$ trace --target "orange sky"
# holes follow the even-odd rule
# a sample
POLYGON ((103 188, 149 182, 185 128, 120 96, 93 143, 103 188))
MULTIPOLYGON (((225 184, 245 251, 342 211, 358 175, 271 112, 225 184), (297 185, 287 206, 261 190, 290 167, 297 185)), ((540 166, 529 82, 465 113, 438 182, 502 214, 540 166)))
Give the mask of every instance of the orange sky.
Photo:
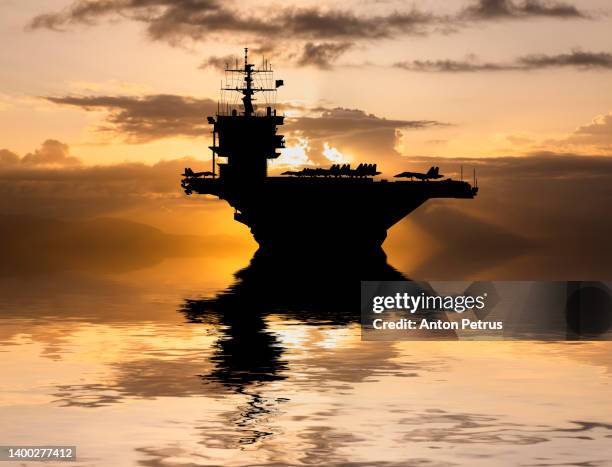
MULTIPOLYGON (((612 142, 612 112, 612 61, 610 4, 604 0, 586 0, 576 3, 576 15, 549 10, 537 14, 522 10, 521 2, 463 0, 450 2, 420 1, 412 7, 400 2, 374 2, 350 1, 327 3, 293 1, 271 11, 257 2, 230 2, 245 19, 276 17, 283 8, 291 10, 282 17, 297 33, 275 35, 277 49, 268 53, 279 77, 286 79, 278 100, 314 107, 358 109, 381 118, 411 121, 428 120, 446 124, 422 129, 402 128, 394 147, 404 155, 468 156, 513 155, 545 150, 589 154, 609 154, 612 142), (443 60, 461 64, 492 64, 502 69, 452 72, 438 70, 417 71, 392 66, 400 62, 414 68, 417 60, 436 69, 443 60), (389 17, 415 14, 435 17, 416 27, 395 27, 389 17), (541 55, 557 64, 525 66, 521 58, 541 55), (345 31, 352 18, 361 21, 355 31, 345 31), (586 63, 575 58, 576 51, 587 53, 586 63), (308 45, 319 54, 305 58, 308 45), (586 133, 576 135, 578 127, 587 128, 586 133), (337 21, 344 14, 349 21, 337 21)), ((184 23, 170 24, 171 33, 154 38, 156 22, 136 20, 138 10, 126 8, 132 1, 105 2, 115 8, 98 14, 79 16, 77 12, 98 3, 93 0, 44 2, 7 0, 0 2, 0 29, 2 74, 0 78, 0 147, 24 156, 49 138, 68 144, 72 153, 87 163, 108 164, 126 160, 150 162, 186 156, 209 158, 205 139, 198 135, 175 135, 129 145, 122 130, 99 132, 100 126, 109 127, 109 107, 92 110, 50 102, 44 97, 173 95, 216 99, 221 75, 216 68, 199 66, 211 58, 240 53, 244 45, 265 48, 269 33, 231 31, 213 18, 218 32, 209 34, 210 26, 184 26, 209 10, 187 11, 184 23), (55 16, 52 23, 35 20, 44 14, 55 16)), ((353 157, 362 156, 329 135, 327 144, 353 157)), ((161 17, 170 4, 160 1, 150 17, 161 17)), ((553 3, 540 2, 549 9, 553 3)))

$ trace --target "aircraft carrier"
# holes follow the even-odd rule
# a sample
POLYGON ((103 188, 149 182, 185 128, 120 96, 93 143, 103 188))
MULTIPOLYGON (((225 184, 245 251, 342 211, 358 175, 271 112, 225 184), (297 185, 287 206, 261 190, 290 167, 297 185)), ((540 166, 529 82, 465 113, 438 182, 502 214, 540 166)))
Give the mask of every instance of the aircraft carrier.
POLYGON ((195 193, 213 195, 228 202, 235 210, 234 219, 249 227, 261 250, 293 255, 332 254, 358 254, 362 252, 380 251, 389 228, 431 198, 473 198, 478 190, 475 179, 473 186, 462 180, 444 179, 436 166, 426 173, 406 172, 394 176, 403 180, 388 180, 380 178, 375 164, 361 164, 353 169, 347 164, 288 171, 281 176, 268 176, 268 161, 281 155, 278 151, 285 147, 284 137, 276 132, 284 122, 284 116, 277 114, 275 103, 277 89, 284 84, 282 80, 275 80, 271 66, 264 60, 259 69, 250 63, 245 49, 244 64, 227 67, 216 115, 208 117, 208 123, 212 125, 212 171, 198 172, 186 167, 181 184, 186 194, 195 193), (254 108, 255 95, 261 96, 265 104, 264 110, 254 108))

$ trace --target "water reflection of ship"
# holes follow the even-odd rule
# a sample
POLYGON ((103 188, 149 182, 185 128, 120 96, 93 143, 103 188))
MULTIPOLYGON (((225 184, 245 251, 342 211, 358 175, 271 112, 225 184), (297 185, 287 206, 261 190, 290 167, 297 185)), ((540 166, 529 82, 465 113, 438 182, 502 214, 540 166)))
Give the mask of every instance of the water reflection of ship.
POLYGON ((295 320, 308 325, 343 325, 359 322, 360 315, 359 281, 364 278, 375 280, 406 280, 404 276, 388 264, 382 250, 375 250, 360 257, 345 257, 341 261, 327 262, 319 257, 296 263, 285 256, 260 250, 254 256, 248 266, 235 274, 236 280, 233 285, 212 299, 186 299, 181 310, 189 322, 213 324, 221 333, 211 360, 215 368, 209 373, 201 376, 203 380, 222 384, 230 391, 247 396, 247 401, 235 423, 237 429, 243 433, 240 443, 253 443, 270 435, 270 430, 261 426, 269 415, 277 410, 282 401, 262 396, 265 384, 283 380, 288 376, 288 364, 284 356, 285 348, 277 335, 269 329, 268 318, 272 315, 281 315, 288 320, 295 320))
POLYGON ((267 330, 266 317, 272 314, 282 314, 284 318, 297 320, 307 324, 319 324, 342 325, 358 322, 360 317, 360 302, 359 288, 360 280, 367 279, 386 281, 407 280, 404 276, 387 263, 383 250, 376 250, 360 257, 347 257, 330 263, 316 257, 296 263, 285 256, 259 250, 252 259, 249 265, 235 274, 236 282, 225 291, 210 299, 186 299, 182 310, 188 321, 195 323, 209 323, 217 326, 223 334, 217 345, 218 352, 213 358, 217 368, 209 377, 229 386, 240 387, 253 382, 270 381, 280 378, 285 367, 281 359, 282 350, 275 336, 267 330))

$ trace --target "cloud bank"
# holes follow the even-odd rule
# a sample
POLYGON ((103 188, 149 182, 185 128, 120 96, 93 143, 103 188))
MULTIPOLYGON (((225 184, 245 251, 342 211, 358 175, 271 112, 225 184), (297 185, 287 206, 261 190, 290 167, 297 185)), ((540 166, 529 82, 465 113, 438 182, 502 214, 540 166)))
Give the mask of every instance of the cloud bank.
MULTIPOLYGON (((371 154, 376 154, 377 159, 384 163, 394 163, 401 156, 395 149, 400 136, 399 131, 409 129, 415 130, 445 126, 443 122, 421 119, 417 120, 387 119, 356 109, 317 107, 311 108, 280 103, 278 108, 298 112, 301 116, 287 117, 284 126, 279 128, 281 133, 287 136, 288 146, 295 146, 298 137, 308 140, 308 156, 313 163, 330 162, 322 156, 326 143, 351 153, 355 162, 371 162, 366 158, 371 154)), ((180 137, 209 137, 210 129, 205 117, 216 113, 217 105, 212 99, 175 95, 149 95, 145 96, 79 96, 47 97, 46 99, 57 104, 80 108, 86 111, 101 111, 105 113, 105 121, 98 129, 132 143, 142 143, 165 138, 180 137)))
POLYGON ((129 142, 141 143, 168 137, 197 137, 203 135, 209 130, 205 117, 216 113, 217 103, 211 99, 201 99, 175 95, 159 94, 139 97, 121 96, 80 96, 46 97, 48 101, 62 105, 77 107, 89 111, 103 111, 107 113, 107 125, 101 126, 99 130, 121 135, 129 142))
POLYGON ((550 17, 562 19, 585 18, 589 16, 572 4, 558 1, 534 0, 525 0, 521 2, 517 2, 510 0, 478 0, 464 10, 464 17, 471 19, 501 20, 504 19, 518 19, 544 17, 550 17))
POLYGON ((145 23, 150 38, 175 43, 184 39, 203 40, 218 33, 228 33, 236 35, 266 36, 275 35, 293 40, 334 39, 377 39, 394 37, 401 34, 421 33, 424 27, 440 21, 439 17, 415 9, 378 15, 359 16, 348 10, 328 9, 313 7, 276 6, 260 7, 255 12, 233 7, 226 2, 211 0, 196 1, 188 0, 77 0, 62 11, 42 14, 32 19, 29 25, 32 29, 44 28, 58 30, 78 24, 93 25, 104 19, 123 18, 145 23))
MULTIPOLYGON (((232 43, 252 43, 261 51, 281 53, 298 66, 316 66, 326 69, 357 43, 370 44, 376 41, 437 33, 447 33, 484 22, 543 18, 558 19, 586 19, 591 17, 573 4, 556 1, 528 0, 517 2, 506 0, 475 0, 456 13, 443 15, 421 10, 414 6, 400 10, 382 10, 356 12, 348 9, 292 6, 277 3, 258 6, 256 10, 248 6, 216 0, 76 0, 60 11, 39 14, 30 21, 28 29, 46 29, 63 31, 78 25, 92 26, 106 20, 129 20, 144 24, 149 39, 176 45, 189 41, 221 40, 232 43), (269 39, 277 37, 283 40, 274 42, 269 39)), ((219 65, 213 56, 204 63, 219 65)))
POLYGON ((542 54, 532 54, 520 57, 513 61, 505 63, 491 62, 480 62, 474 58, 463 60, 446 59, 442 60, 424 60, 402 61, 395 63, 394 67, 409 71, 420 72, 453 73, 481 72, 516 71, 530 71, 554 68, 574 68, 580 70, 612 70, 612 54, 605 52, 593 52, 574 50, 569 53, 552 55, 542 54))

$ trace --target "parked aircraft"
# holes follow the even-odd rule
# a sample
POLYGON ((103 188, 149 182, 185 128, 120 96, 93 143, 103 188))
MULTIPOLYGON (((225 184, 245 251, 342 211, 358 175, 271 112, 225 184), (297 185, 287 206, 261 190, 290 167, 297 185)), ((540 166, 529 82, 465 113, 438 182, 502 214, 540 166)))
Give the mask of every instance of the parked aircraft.
POLYGON ((396 178, 409 178, 414 179, 414 178, 425 181, 426 180, 443 178, 444 175, 439 175, 439 167, 434 167, 432 166, 427 173, 411 172, 405 172, 395 175, 396 178))

